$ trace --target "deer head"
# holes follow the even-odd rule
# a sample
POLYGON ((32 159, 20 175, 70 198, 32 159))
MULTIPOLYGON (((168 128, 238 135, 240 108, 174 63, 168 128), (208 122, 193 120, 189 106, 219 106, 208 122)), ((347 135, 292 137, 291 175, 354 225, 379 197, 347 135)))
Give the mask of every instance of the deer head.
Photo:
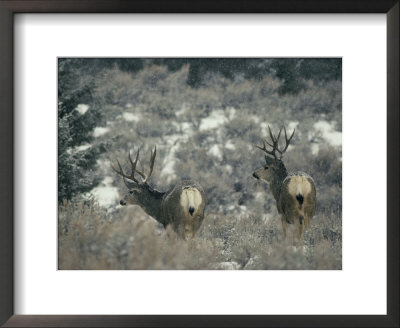
POLYGON ((264 139, 262 140, 263 146, 254 145, 258 148, 265 152, 268 155, 265 155, 265 166, 261 167, 254 172, 253 175, 255 178, 263 180, 268 183, 271 183, 275 179, 283 177, 287 175, 287 171, 282 161, 283 154, 285 153, 293 137, 295 129, 289 138, 287 136, 286 128, 283 128, 284 132, 285 140, 285 145, 283 149, 279 149, 278 145, 282 130, 282 127, 279 132, 276 138, 271 131, 270 127, 268 126, 269 133, 271 141, 264 139), (272 147, 272 149, 268 151, 267 146, 272 147))
POLYGON ((129 162, 131 166, 131 171, 130 175, 124 173, 121 164, 117 159, 118 169, 113 166, 112 165, 112 169, 117 173, 123 177, 125 185, 126 185, 129 191, 125 196, 120 202, 121 205, 139 205, 143 204, 152 197, 154 197, 154 190, 148 185, 148 181, 153 171, 154 163, 156 155, 156 146, 150 156, 150 165, 149 173, 146 175, 136 167, 139 160, 140 149, 138 149, 135 160, 133 161, 129 152, 128 156, 129 162), (136 173, 139 177, 135 177, 136 173))

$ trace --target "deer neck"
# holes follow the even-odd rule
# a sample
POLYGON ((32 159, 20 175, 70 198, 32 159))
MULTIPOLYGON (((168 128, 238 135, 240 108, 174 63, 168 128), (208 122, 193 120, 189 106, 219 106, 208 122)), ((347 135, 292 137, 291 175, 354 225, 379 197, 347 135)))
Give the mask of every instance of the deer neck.
POLYGON ((141 207, 147 214, 155 219, 159 222, 163 224, 161 205, 162 204, 162 200, 165 194, 164 192, 160 192, 150 187, 147 187, 145 192, 142 192, 139 197, 139 203, 141 207))
POLYGON ((281 167, 276 173, 273 177, 270 183, 270 185, 271 191, 277 203, 279 202, 282 187, 284 179, 288 176, 288 172, 284 165, 283 166, 283 162, 281 167))

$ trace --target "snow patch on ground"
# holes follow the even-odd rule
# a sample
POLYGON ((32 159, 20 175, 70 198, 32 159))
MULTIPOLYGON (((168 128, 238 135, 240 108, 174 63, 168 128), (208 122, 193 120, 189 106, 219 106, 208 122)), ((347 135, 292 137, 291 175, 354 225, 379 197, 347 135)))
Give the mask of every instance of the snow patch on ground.
POLYGON ((269 222, 272 218, 273 216, 268 214, 264 214, 263 216, 262 214, 262 221, 265 223, 269 222))
POLYGON ((127 103, 125 106, 125 108, 129 109, 133 107, 134 106, 130 103, 127 103))
POLYGON ((289 122, 287 127, 286 128, 288 135, 289 133, 291 134, 294 129, 296 129, 299 123, 298 121, 292 121, 290 122, 289 122))
POLYGON ((333 122, 324 121, 326 120, 321 120, 313 125, 313 126, 316 131, 319 131, 326 142, 333 146, 341 146, 342 144, 342 132, 338 131, 335 130, 336 122, 332 121, 333 122))
POLYGON ((97 164, 101 169, 106 170, 110 170, 111 168, 111 164, 109 160, 99 159, 95 162, 97 162, 97 164))
POLYGON ((312 143, 311 146, 311 152, 313 155, 317 155, 319 151, 319 144, 315 143, 312 143))
POLYGON ((112 186, 113 179, 109 176, 104 178, 100 185, 96 187, 91 190, 90 194, 93 195, 98 202, 100 206, 108 208, 114 205, 116 206, 120 197, 118 192, 118 188, 112 186))
POLYGON ((255 195, 255 199, 258 201, 264 201, 265 199, 266 198, 264 193, 262 192, 256 192, 255 195))
POLYGON ((247 206, 241 205, 239 206, 240 212, 244 214, 248 212, 247 206))
POLYGON ((175 168, 174 170, 175 164, 176 162, 174 158, 170 157, 168 157, 164 160, 163 164, 164 162, 163 168, 160 174, 162 176, 166 177, 166 181, 169 183, 176 179, 177 177, 175 173, 175 168))
POLYGON ((224 167, 225 169, 228 174, 232 174, 233 172, 233 167, 230 165, 225 165, 224 167))
POLYGON ((180 126, 182 132, 187 134, 189 135, 193 134, 193 124, 189 122, 182 122, 181 121, 180 126))
POLYGON ((236 262, 232 261, 234 262, 226 262, 214 263, 216 264, 212 265, 213 269, 222 270, 236 270, 240 268, 240 265, 236 262))
POLYGON ((176 161, 175 154, 177 150, 179 150, 181 142, 186 142, 190 135, 174 134, 172 135, 167 135, 163 137, 164 142, 172 147, 169 147, 169 151, 163 161, 162 169, 159 176, 166 178, 167 183, 171 182, 177 178, 175 171, 175 167, 176 161))
POLYGON ((93 132, 93 137, 98 137, 103 135, 109 132, 110 128, 108 127, 96 127, 93 132))
MULTIPOLYGON (((279 133, 279 129, 283 127, 283 126, 274 126, 268 122, 262 122, 261 121, 260 126, 262 133, 262 138, 269 138, 269 133, 268 126, 270 127, 273 134, 276 135, 279 133)), ((292 132, 293 134, 293 130, 296 129, 299 123, 298 121, 290 121, 285 127, 289 138, 291 134, 292 132)), ((282 131, 283 135, 284 134, 283 132, 283 128, 282 131)))
POLYGON ((223 157, 222 151, 221 150, 219 146, 220 145, 215 144, 208 150, 207 154, 216 158, 221 161, 222 161, 223 157))
POLYGON ((187 135, 177 134, 173 134, 169 135, 165 135, 163 138, 163 142, 164 140, 165 144, 170 145, 172 146, 184 141, 186 141, 188 140, 188 136, 187 135))
POLYGON ((77 111, 82 115, 85 114, 90 107, 89 105, 85 104, 78 104, 76 108, 74 109, 77 111))
POLYGON ((222 125, 223 125, 228 122, 228 118, 223 110, 213 110, 208 117, 202 119, 199 127, 199 131, 204 131, 217 128, 222 125))
POLYGON ((161 178, 162 177, 166 177, 167 184, 168 183, 169 183, 176 179, 177 177, 175 173, 175 166, 176 162, 175 153, 179 147, 179 143, 170 148, 170 150, 165 158, 164 158, 162 167, 163 167, 160 173, 161 178))
POLYGON ((92 145, 87 143, 85 144, 84 144, 74 147, 73 150, 75 152, 79 152, 84 151, 90 148, 91 146, 92 148, 92 145))
POLYGON ((225 212, 229 214, 246 214, 248 211, 247 207, 243 205, 239 205, 233 204, 235 205, 230 205, 227 207, 225 212))
POLYGON ((267 122, 261 122, 260 125, 262 135, 259 137, 263 138, 267 138, 265 137, 269 136, 268 126, 269 126, 271 125, 267 122))
POLYGON ((259 119, 260 121, 259 117, 258 117, 255 115, 251 115, 248 117, 249 119, 250 120, 257 124, 258 122, 259 124, 259 119))
POLYGON ((172 122, 172 124, 179 133, 185 134, 188 136, 192 136, 194 131, 193 127, 193 123, 187 122, 172 122))
POLYGON ((231 150, 235 150, 236 147, 235 146, 232 142, 231 140, 228 140, 225 145, 225 148, 231 150))
POLYGON ((132 122, 132 121, 136 122, 140 121, 141 118, 139 114, 135 114, 128 112, 124 112, 122 115, 123 119, 128 122, 132 122))
POLYGON ((175 112, 176 117, 179 117, 185 114, 187 110, 187 106, 184 102, 184 105, 183 103, 181 109, 175 112))
POLYGON ((227 115, 229 119, 230 120, 231 120, 236 117, 236 109, 232 107, 228 107, 226 111, 227 111, 227 115))

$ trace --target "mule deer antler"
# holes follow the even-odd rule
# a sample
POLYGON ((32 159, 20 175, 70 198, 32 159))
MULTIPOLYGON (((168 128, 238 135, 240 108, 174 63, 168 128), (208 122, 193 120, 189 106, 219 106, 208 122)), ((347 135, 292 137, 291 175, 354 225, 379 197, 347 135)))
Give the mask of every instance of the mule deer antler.
POLYGON ((155 151, 151 150, 150 161, 150 170, 148 175, 147 176, 141 171, 139 171, 136 167, 139 160, 140 162, 139 157, 140 149, 138 149, 136 156, 135 161, 133 161, 129 151, 128 157, 131 167, 131 174, 129 175, 125 174, 120 163, 117 158, 117 162, 119 169, 114 168, 114 167, 115 166, 111 165, 112 168, 115 172, 123 177, 133 181, 138 184, 140 183, 135 177, 135 173, 139 174, 142 178, 142 184, 146 184, 149 179, 150 178, 153 171, 154 164, 156 155, 156 148, 155 146, 154 150, 155 151))
POLYGON ((151 150, 150 159, 150 170, 148 175, 146 176, 148 177, 144 177, 144 179, 143 183, 147 183, 148 179, 150 178, 153 171, 154 164, 156 155, 156 145, 153 152, 153 150, 151 150))
POLYGON ((278 147, 278 144, 282 130, 282 128, 280 128, 279 132, 277 137, 275 138, 269 126, 268 127, 269 133, 272 143, 273 144, 269 143, 267 139, 262 139, 263 145, 262 147, 255 145, 258 148, 262 150, 268 154, 273 156, 275 159, 279 159, 280 160, 287 149, 293 136, 294 136, 295 129, 294 128, 293 132, 289 138, 288 139, 286 129, 287 128, 283 127, 285 135, 285 146, 281 151, 278 147), (273 148, 270 152, 267 148, 267 145, 273 148), (276 153, 277 151, 280 155, 279 158, 278 157, 276 153))

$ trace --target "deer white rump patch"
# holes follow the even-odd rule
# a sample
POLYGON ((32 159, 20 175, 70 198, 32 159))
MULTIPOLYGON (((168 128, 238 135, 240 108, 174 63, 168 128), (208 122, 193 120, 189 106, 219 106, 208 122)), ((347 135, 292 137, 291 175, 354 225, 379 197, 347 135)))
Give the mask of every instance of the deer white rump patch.
POLYGON ((293 195, 294 197, 297 195, 301 195, 305 196, 311 192, 312 187, 310 183, 306 177, 302 176, 291 176, 290 179, 290 183, 289 181, 288 188, 289 194, 293 195))
POLYGON ((202 196, 199 190, 195 188, 184 188, 181 194, 180 201, 181 205, 185 211, 189 211, 190 207, 194 208, 194 213, 196 213, 198 209, 202 202, 202 196))

